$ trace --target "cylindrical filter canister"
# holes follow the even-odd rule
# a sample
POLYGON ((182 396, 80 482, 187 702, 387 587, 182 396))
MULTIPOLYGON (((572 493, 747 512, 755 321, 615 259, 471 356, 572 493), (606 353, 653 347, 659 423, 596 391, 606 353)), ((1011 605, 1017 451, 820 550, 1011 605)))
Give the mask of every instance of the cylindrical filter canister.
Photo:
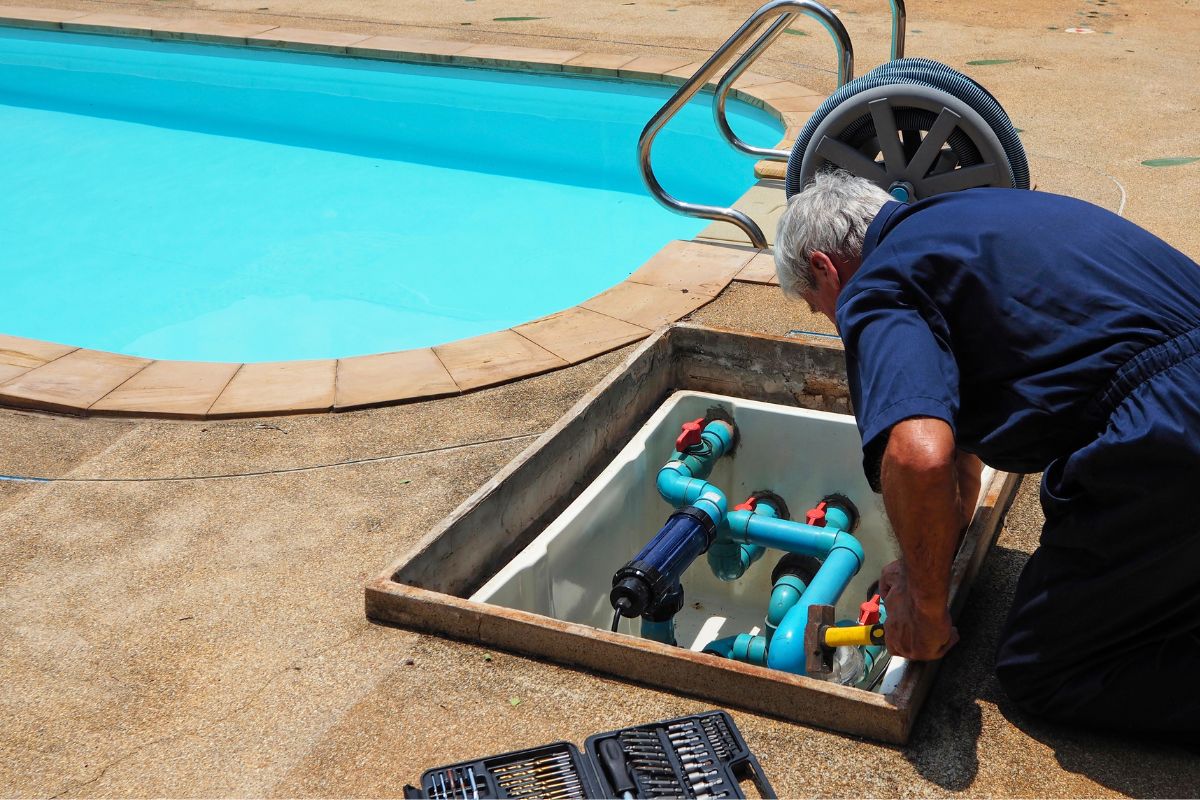
POLYGON ((657 534, 632 560, 614 574, 610 603, 624 617, 638 617, 658 603, 680 580, 683 574, 697 557, 705 553, 713 540, 717 526, 706 513, 690 506, 671 515, 657 534))

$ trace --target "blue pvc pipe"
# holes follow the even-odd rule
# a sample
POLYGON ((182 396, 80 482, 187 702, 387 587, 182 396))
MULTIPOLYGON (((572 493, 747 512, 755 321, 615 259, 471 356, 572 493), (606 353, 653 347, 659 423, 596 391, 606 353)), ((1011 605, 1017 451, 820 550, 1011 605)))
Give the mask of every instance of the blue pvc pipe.
POLYGON ((765 636, 743 633, 736 635, 714 640, 704 647, 703 652, 742 662, 766 667, 768 642, 765 636))
POLYGON ((658 472, 657 485, 660 494, 665 500, 676 508, 683 508, 690 505, 699 509, 711 518, 714 524, 719 525, 726 514, 727 502, 724 494, 720 489, 704 480, 685 475, 678 462, 670 462, 658 472))
MULTIPOLYGON (((864 655, 865 669, 863 674, 870 674, 878 658, 886 651, 886 647, 882 645, 868 645, 862 647, 864 655)), ((880 602, 880 613, 879 622, 882 623, 886 622, 886 609, 882 600, 880 602)))
POLYGON ((707 424, 700 437, 705 446, 700 453, 690 454, 675 453, 672 460, 662 467, 658 474, 656 484, 661 497, 676 508, 695 506, 709 516, 715 524, 719 525, 726 514, 727 502, 723 492, 705 480, 715 464, 732 446, 732 430, 726 422, 715 421, 707 424))
MULTIPOLYGON (((767 548, 757 545, 735 542, 730 537, 730 533, 727 525, 723 524, 719 526, 715 541, 708 550, 707 559, 710 569, 717 578, 723 581, 734 581, 740 579, 745 573, 749 566, 762 557, 767 548)), ((755 513, 773 517, 777 516, 777 509, 766 500, 758 500, 755 513)))
POLYGON ((732 446, 733 438, 732 428, 728 423, 721 421, 714 421, 706 425, 700 436, 703 446, 697 452, 689 453, 673 452, 672 461, 677 461, 685 465, 692 477, 707 478, 716 462, 727 453, 732 446))
MULTIPOLYGON (((760 499, 755 503, 756 515, 772 518, 778 518, 778 511, 770 501, 765 499, 760 499)), ((754 544, 743 544, 742 546, 745 552, 749 553, 749 560, 751 564, 758 560, 765 553, 767 548, 765 546, 754 544)), ((722 528, 727 531, 729 526, 726 525, 722 528)))
POLYGON ((728 582, 735 581, 741 578, 754 560, 751 550, 753 546, 733 542, 719 533, 717 538, 709 548, 706 555, 707 563, 714 576, 723 581, 728 582))
POLYGON ((769 641, 788 612, 801 598, 806 588, 805 584, 798 576, 786 574, 781 576, 775 584, 770 597, 768 611, 765 621, 765 635, 769 641))
POLYGON ((730 656, 734 660, 766 667, 768 642, 766 636, 744 633, 736 636, 730 656))
POLYGON ((843 531, 849 531, 851 526, 851 520, 848 513, 840 507, 836 505, 827 505, 826 510, 826 521, 825 528, 843 531))
POLYGON ((817 527, 794 521, 784 520, 745 511, 732 511, 725 516, 732 540, 759 545, 788 552, 823 558, 835 545, 835 541, 840 532, 834 529, 817 527))
POLYGON ((641 637, 647 639, 664 643, 673 646, 677 645, 675 630, 675 622, 673 617, 660 622, 649 620, 643 617, 641 621, 641 637))
POLYGON ((771 641, 767 665, 771 668, 797 674, 805 674, 806 654, 804 643, 804 633, 807 623, 809 606, 821 604, 835 604, 853 577, 860 569, 864 559, 862 547, 852 535, 839 530, 834 546, 802 596, 782 620, 771 641))
POLYGON ((861 648, 864 655, 864 676, 870 674, 874 667, 876 662, 885 649, 885 646, 875 645, 868 645, 861 648))
POLYGON ((736 636, 731 636, 718 639, 712 641, 703 648, 703 652, 720 656, 726 658, 732 658, 733 648, 738 637, 736 636))

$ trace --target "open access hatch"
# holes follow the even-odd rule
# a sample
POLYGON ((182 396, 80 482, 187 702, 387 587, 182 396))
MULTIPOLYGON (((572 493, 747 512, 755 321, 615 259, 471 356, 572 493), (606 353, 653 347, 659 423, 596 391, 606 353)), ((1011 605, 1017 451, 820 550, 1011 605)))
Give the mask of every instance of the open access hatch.
MULTIPOLYGON (((734 414, 742 436, 737 455, 720 461, 710 480, 726 488, 732 506, 743 494, 768 485, 801 512, 830 491, 851 495, 863 516, 858 532, 868 559, 839 602, 839 617, 850 615, 895 550, 878 502, 861 475, 857 430, 850 416, 842 350, 837 340, 821 336, 790 338, 765 337, 683 324, 669 327, 646 342, 556 424, 426 536, 412 552, 366 586, 366 608, 371 618, 584 668, 766 714, 896 743, 906 742, 918 709, 931 685, 938 664, 893 659, 871 692, 699 652, 709 640, 760 626, 771 589, 771 566, 781 553, 772 550, 740 580, 727 584, 714 578, 701 556, 684 576, 686 605, 677 617, 679 647, 639 638, 628 620, 616 634, 608 631, 611 577, 655 532, 672 509, 657 497, 653 475, 670 457, 679 425, 717 404, 734 414)), ((1020 481, 1018 476, 986 470, 977 510, 954 565, 951 613, 957 613, 1020 481)))

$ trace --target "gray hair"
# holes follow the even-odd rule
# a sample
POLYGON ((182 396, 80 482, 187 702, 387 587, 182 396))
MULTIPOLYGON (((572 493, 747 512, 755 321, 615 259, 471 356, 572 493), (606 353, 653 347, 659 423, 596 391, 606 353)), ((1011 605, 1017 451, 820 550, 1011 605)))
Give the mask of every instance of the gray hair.
POLYGON ((846 260, 860 258, 866 231, 884 203, 893 199, 889 194, 868 180, 841 170, 818 173, 802 191, 792 196, 778 224, 774 248, 774 257, 778 279, 785 294, 798 299, 814 285, 810 260, 813 253, 820 252, 846 260))

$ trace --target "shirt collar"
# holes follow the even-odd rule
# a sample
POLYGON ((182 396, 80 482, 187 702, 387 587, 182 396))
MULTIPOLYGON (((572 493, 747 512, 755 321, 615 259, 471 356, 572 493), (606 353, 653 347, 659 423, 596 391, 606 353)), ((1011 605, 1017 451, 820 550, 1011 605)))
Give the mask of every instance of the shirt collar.
POLYGON ((883 205, 865 233, 862 251, 862 260, 865 261, 876 247, 883 236, 892 216, 906 207, 906 204, 895 201, 888 201, 883 205))

